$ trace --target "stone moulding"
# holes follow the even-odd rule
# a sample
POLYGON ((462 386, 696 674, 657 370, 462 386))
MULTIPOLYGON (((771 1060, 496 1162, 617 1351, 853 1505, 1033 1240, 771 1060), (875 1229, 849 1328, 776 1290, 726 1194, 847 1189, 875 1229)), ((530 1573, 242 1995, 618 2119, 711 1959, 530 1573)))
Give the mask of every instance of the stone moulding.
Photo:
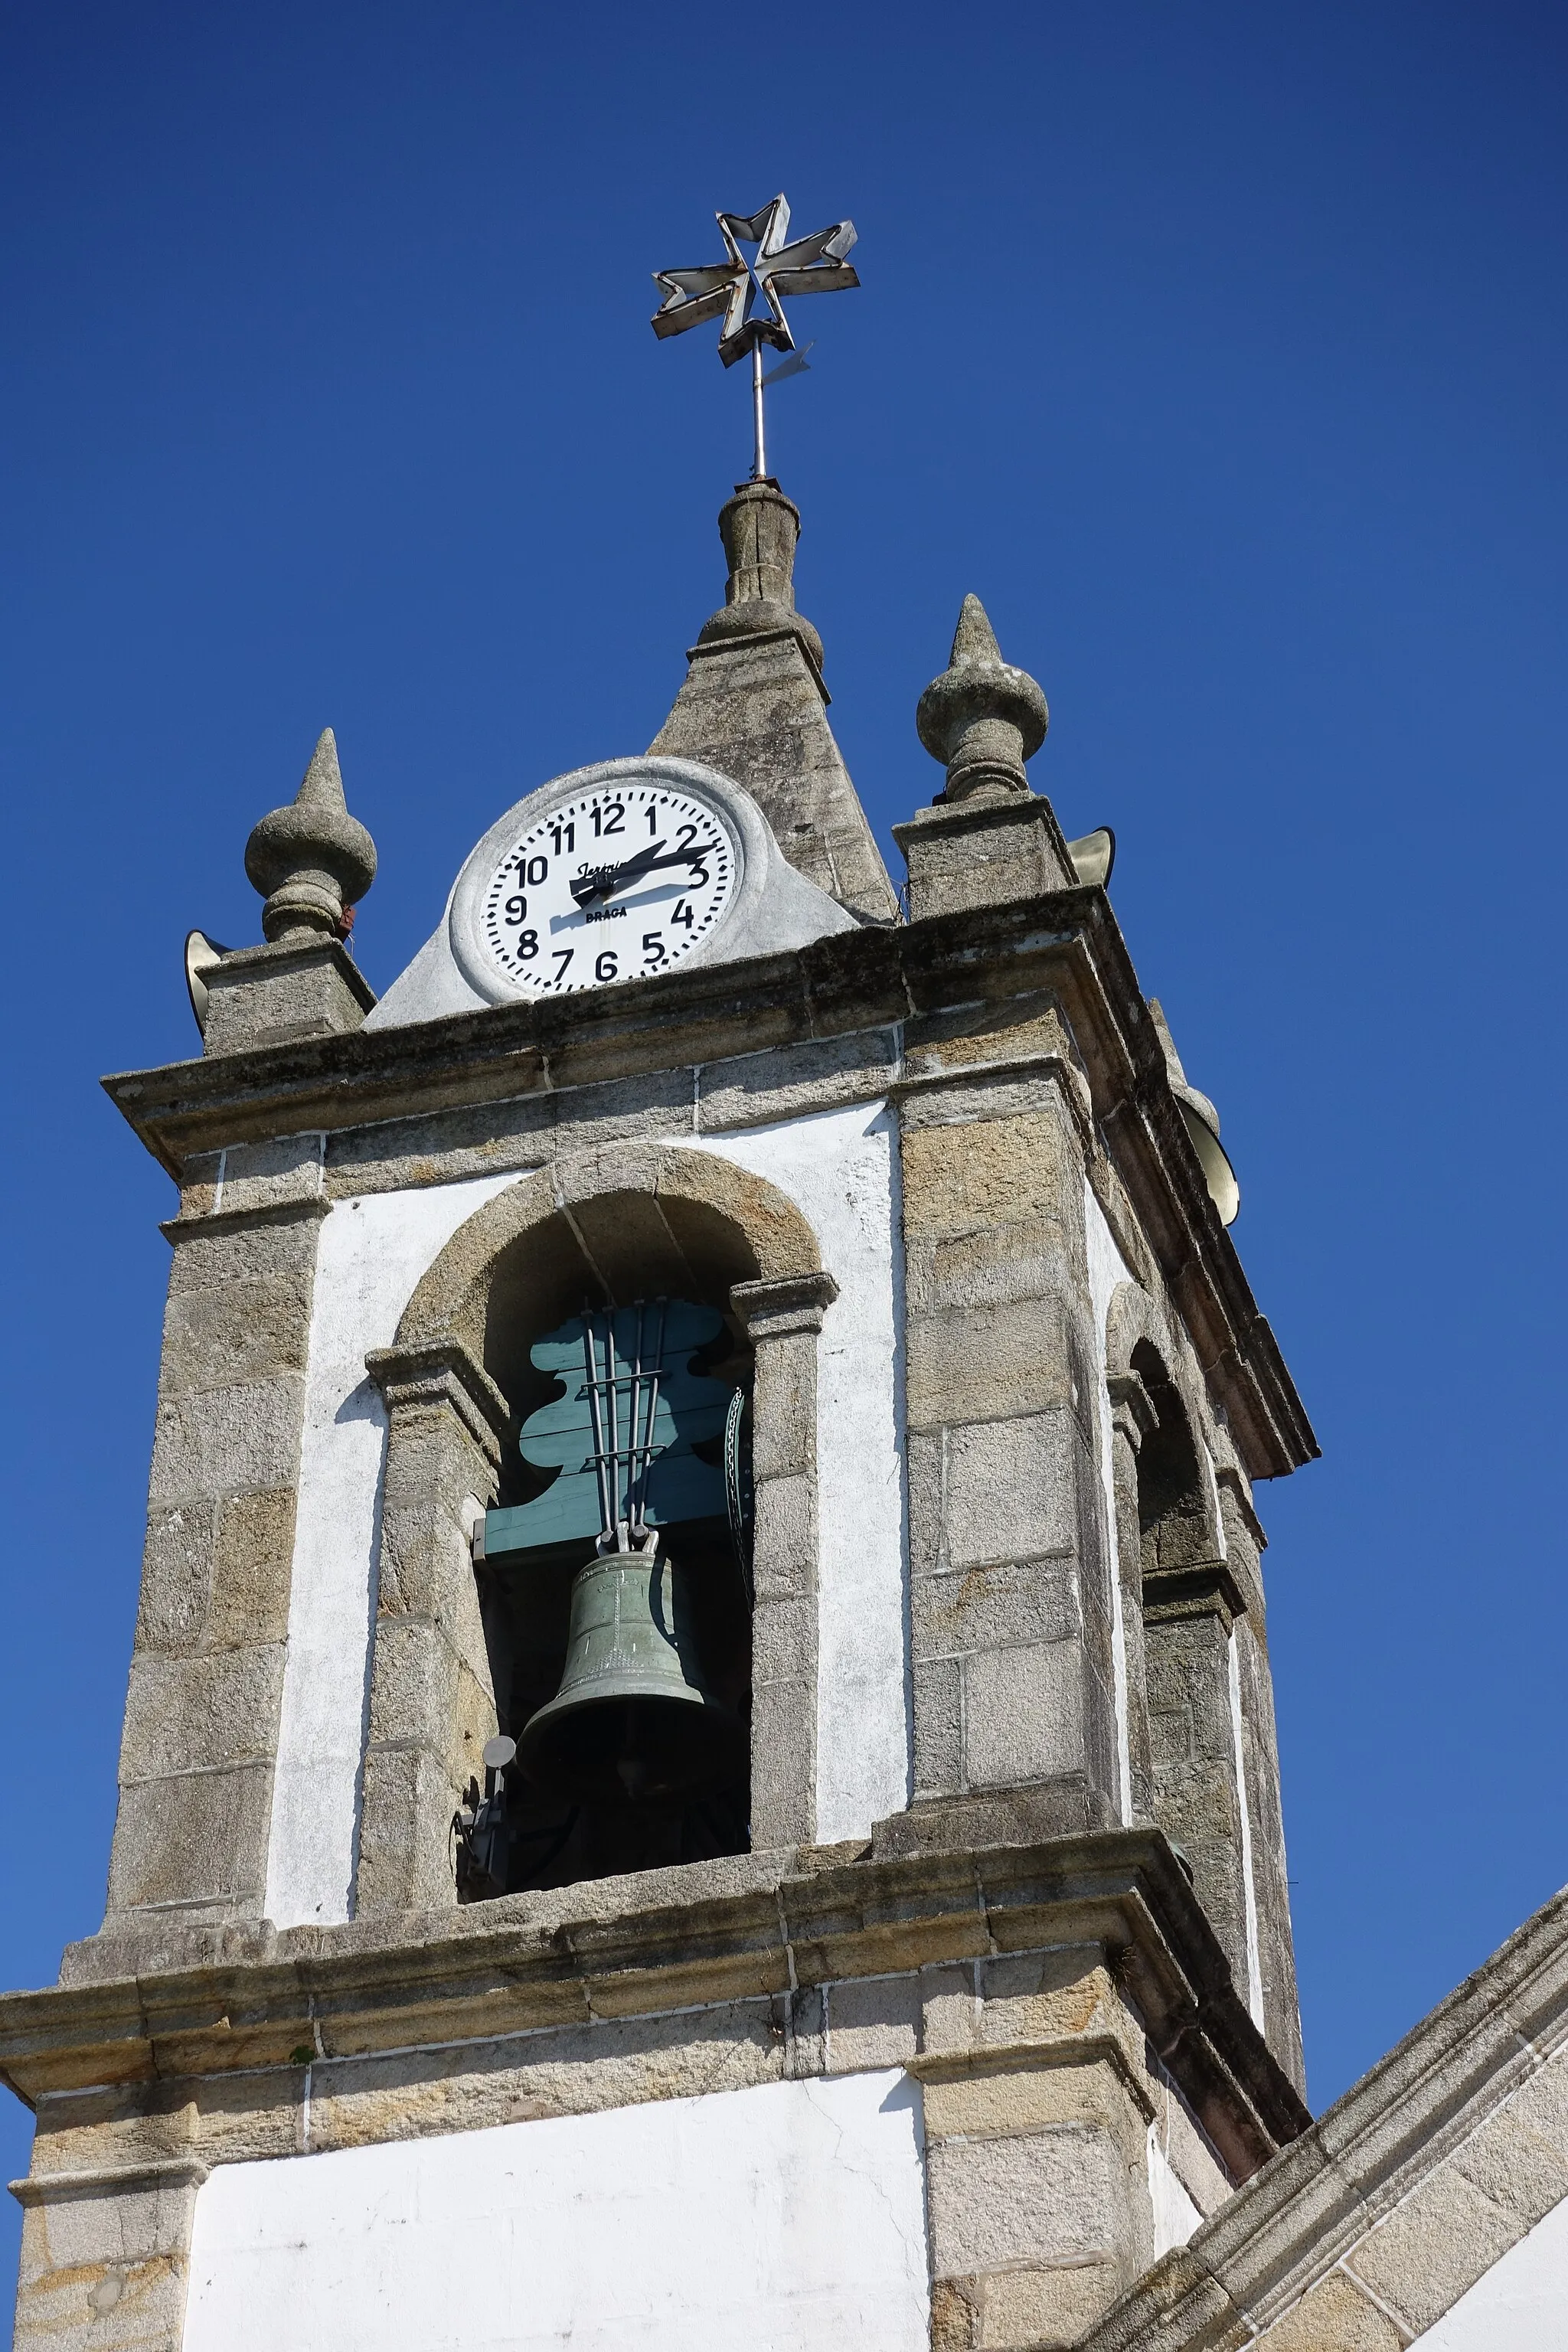
POLYGON ((1393 2345, 1422 2333, 1461 2290, 1565 2192, 1568 2156, 1563 2091, 1550 2088, 1548 2069, 1562 2070, 1568 2031, 1568 1890, 1553 1898, 1402 2042, 1181 2248, 1167 2254, 1083 2337, 1079 2352, 1209 2352, 1226 2346, 1393 2345), (1463 2204, 1440 2193, 1440 2177, 1450 2166, 1462 2176, 1450 2186, 1476 2200, 1475 2182, 1509 2180, 1510 2200, 1493 2199, 1485 2227, 1465 2223, 1463 2204), (1366 2252, 1401 2208, 1408 2218, 1403 2240, 1374 2266, 1366 2252), (1510 2106, 1536 2095, 1535 2113, 1510 2120, 1510 2106), (1471 2151, 1472 2182, 1462 2179, 1467 2149, 1471 2151))
MULTIPOLYGON (((1095 1148, 1107 1152, 1163 1272, 1251 1477, 1281 1475, 1316 1455, 1319 1447, 1268 1325, 1259 1312, 1228 1233, 1220 1224, 1168 1078, 1163 1047, 1104 891, 1086 887, 976 911, 832 935, 792 955, 695 969, 561 1004, 504 1005, 404 1028, 357 1032, 109 1077, 104 1086, 148 1148, 175 1178, 189 1155, 306 1129, 331 1131, 664 1071, 885 1027, 896 1033, 934 1013, 1046 991, 1055 995, 1077 1044, 1090 1091, 1095 1148)), ((905 1076, 899 1061, 877 1089, 905 1076)))
MULTIPOLYGON (((1235 2181, 1247 2179, 1310 2118, 1246 2012, 1216 1941, 1160 1832, 1122 1830, 1016 1846, 960 1850, 848 1860, 842 1847, 759 1854, 504 1900, 460 1913, 419 1914, 280 1934, 266 1924, 226 1940, 226 1958, 0 1998, 0 2076, 29 2105, 43 2094, 295 2067, 302 2046, 324 2062, 430 2044, 483 2041, 568 2022, 626 2020, 737 1999, 772 1997, 786 2006, 830 1981, 1047 1947, 1100 1945, 1146 2042, 1179 2087, 1235 2181)), ((976 2051, 974 2063, 994 2065, 1002 2051, 976 2051)))

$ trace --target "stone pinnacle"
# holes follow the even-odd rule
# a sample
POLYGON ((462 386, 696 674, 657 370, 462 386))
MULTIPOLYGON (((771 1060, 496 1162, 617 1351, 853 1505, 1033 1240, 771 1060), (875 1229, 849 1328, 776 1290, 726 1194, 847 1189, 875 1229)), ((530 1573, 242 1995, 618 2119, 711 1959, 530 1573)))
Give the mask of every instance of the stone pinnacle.
POLYGON ((378 860, 369 832, 347 813, 334 734, 329 727, 321 732, 294 802, 266 815, 252 831, 246 849, 246 873, 265 900, 261 924, 268 941, 301 940, 313 936, 343 936, 345 908, 365 896, 374 878, 378 860))
POLYGON ((1049 715, 1045 696, 1032 676, 1003 661, 992 626, 978 598, 971 593, 963 599, 947 669, 926 688, 917 709, 917 729, 923 746, 948 768, 943 799, 954 802, 988 788, 994 792, 1029 793, 1024 762, 1037 751, 1046 735, 1049 715))
POLYGON ((784 630, 798 637, 820 672, 824 650, 817 631, 795 608, 793 569, 800 526, 799 511, 772 479, 761 479, 740 485, 720 513, 719 523, 729 567, 725 603, 703 625, 698 642, 706 646, 735 636, 784 630))

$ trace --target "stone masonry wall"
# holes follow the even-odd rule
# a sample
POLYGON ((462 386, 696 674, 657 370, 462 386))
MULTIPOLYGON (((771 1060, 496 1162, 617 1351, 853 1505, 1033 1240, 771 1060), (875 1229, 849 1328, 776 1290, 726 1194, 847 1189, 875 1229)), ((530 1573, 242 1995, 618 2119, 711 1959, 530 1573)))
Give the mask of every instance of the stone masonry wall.
POLYGON ((306 1357, 321 1197, 321 1138, 313 1135, 225 1153, 221 1169, 195 1169, 182 1214, 169 1229, 174 1244, 149 1496, 147 1542, 121 1756, 121 1801, 111 1856, 108 1915, 152 1911, 211 1920, 258 1916, 263 1907, 272 1780, 282 1685, 306 1357))
POLYGON ((907 1093, 901 1104, 916 1797, 1033 1782, 1057 1790, 1062 1829, 1116 1820, 1116 1739, 1108 1560, 1081 1320, 1086 1307, 1081 1148, 1055 1079, 996 1082, 958 1073, 907 1093))

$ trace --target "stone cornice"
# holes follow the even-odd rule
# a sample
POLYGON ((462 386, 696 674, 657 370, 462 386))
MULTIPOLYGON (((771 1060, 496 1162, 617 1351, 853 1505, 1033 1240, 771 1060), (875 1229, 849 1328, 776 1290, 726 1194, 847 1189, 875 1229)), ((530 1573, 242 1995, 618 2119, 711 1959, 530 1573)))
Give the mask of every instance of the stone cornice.
POLYGON ((1037 1844, 847 1859, 845 1848, 762 1854, 516 1897, 457 1912, 415 1914, 322 1929, 218 1931, 206 1961, 0 1998, 0 2075, 24 2098, 101 2084, 208 2076, 298 2064, 302 2048, 330 2060, 419 2044, 481 2041, 566 2022, 642 2016, 734 1999, 788 1995, 823 1983, 1011 1950, 1095 1943, 1105 1948, 1143 2030, 1237 2179, 1245 2179, 1310 2120, 1238 1999, 1220 1948, 1161 1834, 1122 1830, 1061 1838, 1037 1844))
POLYGON ((146 1145, 174 1175, 190 1154, 306 1129, 346 1129, 420 1113, 629 1077, 879 1028, 913 1028, 929 1013, 1045 991, 1056 994, 1084 1061, 1098 1133, 1150 1243, 1251 1477, 1279 1475, 1317 1454, 1317 1444, 1267 1321, 1259 1313, 1228 1234, 1219 1222, 1167 1076, 1163 1047, 1103 890, 1086 887, 980 910, 836 934, 793 954, 690 969, 558 1003, 501 1005, 407 1027, 351 1032, 108 1078, 104 1086, 146 1145))

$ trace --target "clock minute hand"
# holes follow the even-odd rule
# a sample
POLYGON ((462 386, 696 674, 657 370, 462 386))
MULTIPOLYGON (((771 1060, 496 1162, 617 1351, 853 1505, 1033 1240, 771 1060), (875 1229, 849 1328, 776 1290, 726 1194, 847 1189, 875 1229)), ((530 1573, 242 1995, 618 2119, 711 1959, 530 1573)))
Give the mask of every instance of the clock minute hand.
POLYGON ((594 898, 606 898, 630 879, 635 879, 659 861, 658 853, 664 849, 663 840, 657 840, 636 856, 615 867, 600 868, 571 881, 571 894, 580 906, 584 906, 594 898))
POLYGON ((660 840, 618 867, 575 879, 570 887, 577 904, 585 906, 592 898, 609 898, 628 883, 657 868, 679 865, 697 865, 720 846, 717 842, 698 843, 686 849, 662 855, 664 845, 660 840))

